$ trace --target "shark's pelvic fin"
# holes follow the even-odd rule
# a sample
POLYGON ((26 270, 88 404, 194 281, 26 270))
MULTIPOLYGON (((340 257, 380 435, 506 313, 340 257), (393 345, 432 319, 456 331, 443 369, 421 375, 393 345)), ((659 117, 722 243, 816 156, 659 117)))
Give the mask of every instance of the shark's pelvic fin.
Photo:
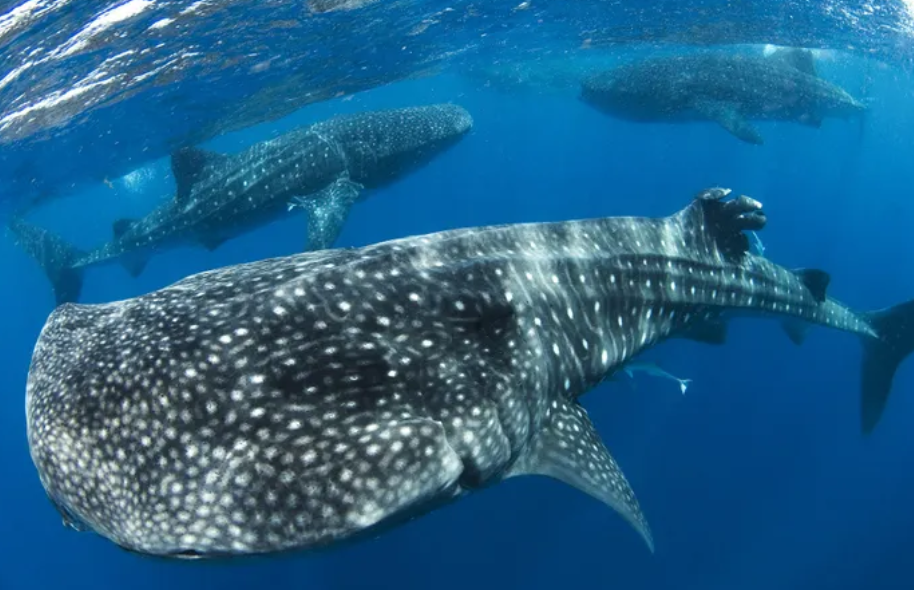
POLYGON ((350 212, 352 206, 359 198, 363 185, 350 180, 347 175, 339 178, 316 194, 295 198, 289 205, 290 210, 300 206, 308 211, 308 235, 306 245, 306 251, 320 250, 329 248, 335 243, 350 212))
POLYGON ((83 281, 83 269, 74 268, 75 263, 84 255, 82 251, 69 243, 59 236, 47 230, 31 224, 19 217, 15 217, 10 220, 8 227, 20 247, 39 264, 52 284, 56 305, 78 301, 83 281))
POLYGON ((807 322, 791 318, 789 318, 782 321, 783 328, 789 339, 796 345, 802 345, 805 340, 807 334, 810 326, 807 322))
POLYGON ((797 120, 800 124, 815 128, 821 128, 823 121, 822 117, 820 115, 813 113, 806 113, 799 116, 797 120))
POLYGON ((723 345, 726 341, 728 324, 722 320, 718 319, 716 320, 709 320, 695 325, 678 335, 679 338, 691 340, 706 344, 717 345, 723 345))
POLYGON ((706 118, 715 121, 731 134, 745 142, 757 145, 763 144, 764 140, 756 128, 748 122, 733 104, 725 102, 709 101, 698 101, 693 105, 696 111, 706 118))
POLYGON ((171 165, 177 188, 175 198, 177 202, 184 202, 192 191, 193 185, 203 177, 206 167, 212 165, 225 158, 224 155, 192 147, 176 150, 171 157, 171 165))
POLYGON ((635 528, 653 553, 654 545, 651 531, 633 491, 618 465, 606 448, 583 407, 573 401, 558 400, 553 401, 541 430, 536 434, 528 449, 511 470, 508 476, 529 475, 542 475, 551 477, 572 486, 610 506, 635 528))
POLYGON ((861 378, 861 430, 866 434, 870 433, 879 422, 887 402, 895 373, 901 362, 914 351, 914 299, 895 306, 880 310, 868 312, 864 315, 877 332, 878 338, 863 337, 864 351, 861 378))

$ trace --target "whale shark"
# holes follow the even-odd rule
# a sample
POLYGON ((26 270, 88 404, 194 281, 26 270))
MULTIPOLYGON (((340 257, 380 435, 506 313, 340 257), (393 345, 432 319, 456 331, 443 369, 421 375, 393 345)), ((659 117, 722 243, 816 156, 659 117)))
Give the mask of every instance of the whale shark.
POLYGON ((14 215, 8 225, 19 245, 41 265, 52 284, 57 304, 77 300, 81 288, 83 268, 119 261, 134 278, 142 272, 151 254, 164 248, 190 244, 214 250, 226 240, 277 219, 289 210, 303 208, 309 221, 305 251, 328 248, 336 241, 353 205, 367 189, 383 187, 422 166, 460 140, 472 128, 472 118, 464 108, 450 103, 337 116, 254 145, 235 155, 226 155, 197 148, 185 148, 173 153, 171 163, 177 189, 175 195, 141 219, 120 219, 113 223, 113 240, 87 253, 72 246, 59 237, 14 215))
POLYGON ((620 119, 641 122, 668 122, 714 121, 740 140, 753 144, 764 144, 763 137, 749 120, 772 120, 787 121, 818 128, 826 117, 850 118, 865 112, 865 105, 837 86, 817 76, 812 52, 803 49, 781 48, 766 56, 712 52, 651 58, 590 75, 582 81, 580 99, 600 111, 620 119))
POLYGON ((897 366, 914 348, 914 301, 872 312, 856 312, 826 294, 830 276, 822 270, 785 268, 751 253, 747 231, 761 230, 768 220, 759 202, 716 187, 701 192, 686 206, 668 217, 617 217, 455 229, 352 248, 337 248, 257 261, 203 272, 142 296, 103 304, 64 304, 51 313, 36 342, 27 380, 26 413, 29 450, 45 492, 70 527, 96 532, 122 548, 145 555, 188 559, 227 558, 333 547, 380 533, 511 478, 536 474, 564 482, 614 509, 653 550, 653 534, 635 493, 589 418, 580 398, 644 351, 672 337, 721 344, 730 316, 760 315, 806 322, 858 335, 864 347, 861 387, 864 430, 872 429, 885 405, 897 366))

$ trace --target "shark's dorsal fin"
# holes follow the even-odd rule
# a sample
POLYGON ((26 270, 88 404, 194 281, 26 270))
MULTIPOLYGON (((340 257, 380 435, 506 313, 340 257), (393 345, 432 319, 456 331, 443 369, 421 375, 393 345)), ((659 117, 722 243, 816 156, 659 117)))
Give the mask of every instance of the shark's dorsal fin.
POLYGON ((112 227, 114 240, 119 240, 131 227, 137 220, 130 218, 120 218, 113 222, 112 227))
POLYGON ((187 199, 192 190, 194 184, 200 180, 206 167, 226 157, 224 155, 192 147, 178 149, 171 155, 171 165, 177 188, 175 197, 175 201, 182 202, 187 199))
POLYGON ((561 399, 552 401, 540 431, 534 435, 530 445, 511 470, 509 476, 535 474, 548 476, 568 484, 606 504, 615 510, 638 531, 653 553, 654 547, 651 531, 633 491, 621 470, 606 448, 583 407, 575 402, 561 399))
POLYGON ((771 54, 771 58, 779 60, 788 65, 806 74, 816 77, 818 76, 815 66, 813 53, 807 49, 795 48, 783 48, 777 50, 771 54))
POLYGON ((817 269, 794 269, 793 272, 809 290, 815 300, 819 303, 825 302, 827 289, 830 282, 830 276, 827 272, 817 269))

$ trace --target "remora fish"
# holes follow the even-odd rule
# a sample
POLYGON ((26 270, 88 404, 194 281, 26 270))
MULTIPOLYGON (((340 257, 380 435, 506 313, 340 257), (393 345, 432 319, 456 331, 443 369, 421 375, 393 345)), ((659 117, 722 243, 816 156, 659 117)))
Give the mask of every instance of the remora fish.
POLYGON ((677 383, 682 394, 684 395, 692 381, 691 379, 678 377, 670 373, 654 362, 630 362, 620 368, 620 371, 625 373, 629 378, 634 379, 637 371, 649 375, 673 381, 677 383))
POLYGON ((380 531, 510 477, 537 473, 564 481, 616 509, 653 548, 651 531, 632 490, 577 399, 645 349, 673 336, 720 342, 724 313, 774 313, 857 334, 863 342, 863 428, 872 429, 885 403, 896 367, 914 349, 914 301, 881 311, 858 314, 826 295, 827 274, 812 270, 790 271, 750 253, 746 230, 758 230, 767 222, 758 202, 747 197, 725 200, 725 189, 704 191, 682 211, 665 218, 624 217, 453 230, 352 249, 327 250, 233 266, 191 276, 164 289, 124 301, 94 305, 67 304, 52 312, 35 346, 27 384, 27 429, 31 455, 45 490, 69 523, 91 530, 132 551, 160 556, 191 557, 237 556, 327 546, 380 531))
POLYGON ((279 218, 292 203, 308 209, 308 251, 332 246, 362 188, 382 187, 421 166, 463 137, 472 127, 472 118, 466 110, 456 105, 444 104, 339 116, 254 145, 236 155, 223 155, 192 148, 177 151, 171 161, 177 187, 176 195, 140 220, 123 219, 113 223, 114 241, 85 254, 54 235, 14 217, 8 225, 22 247, 41 265, 53 285, 57 304, 78 300, 83 268, 118 261, 135 277, 141 273, 153 251, 185 244, 200 244, 212 251, 228 239, 279 218))
POLYGON ((848 118, 863 113, 865 106, 839 87, 824 80, 817 75, 811 51, 798 49, 781 49, 768 56, 737 55, 720 53, 708 53, 647 59, 590 76, 583 81, 581 97, 585 102, 614 117, 641 122, 669 122, 714 121, 739 139, 754 144, 763 144, 763 138, 749 120, 777 120, 794 122, 818 128, 826 117, 848 118))

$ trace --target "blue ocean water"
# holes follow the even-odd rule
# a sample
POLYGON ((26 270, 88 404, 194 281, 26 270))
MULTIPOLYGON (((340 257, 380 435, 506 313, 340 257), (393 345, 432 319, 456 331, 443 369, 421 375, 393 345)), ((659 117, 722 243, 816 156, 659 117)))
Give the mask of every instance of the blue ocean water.
MULTIPOLYGON (((0 463, 5 469, 0 494, 0 588, 300 588, 497 588, 608 587, 638 589, 906 589, 914 586, 913 550, 914 453, 908 424, 914 417, 914 366, 902 365, 885 418, 871 437, 860 435, 858 389, 860 348, 854 337, 817 328, 802 347, 792 345, 774 321, 735 320, 726 347, 679 341, 663 343, 646 356, 694 382, 685 397, 671 383, 640 376, 634 390, 625 383, 604 384, 582 398, 605 442, 627 475, 653 528, 657 549, 652 556, 620 517, 593 499, 555 481, 530 477, 508 481, 370 541, 322 553, 213 564, 155 560, 126 553, 99 537, 65 529, 44 494, 29 457, 22 407, 31 349, 54 301, 41 270, 7 239, 0 241, 2 336, 0 340, 0 463)), ((899 68, 834 55, 818 63, 820 74, 869 102, 863 133, 850 123, 827 121, 820 130, 783 123, 759 123, 767 142, 763 147, 742 144, 712 124, 642 125, 613 120, 587 107, 567 92, 481 84, 478 78, 447 72, 367 90, 352 97, 317 102, 282 118, 215 137, 201 146, 229 153, 293 127, 340 113, 439 102, 456 102, 472 112, 475 127, 468 137, 426 167, 356 205, 337 246, 353 246, 456 227, 618 215, 666 215, 684 206, 698 189, 720 184, 764 202, 770 222, 761 234, 768 256, 784 266, 823 268, 832 274, 831 294, 857 309, 877 308, 912 298, 914 281, 910 268, 914 137, 913 80, 899 68)), ((118 266, 89 271, 82 301, 102 302, 140 295, 202 270, 299 251, 306 231, 303 218, 293 216, 230 241, 214 252, 185 247, 154 256, 143 275, 133 280, 118 266)), ((166 159, 159 159, 111 185, 91 183, 34 211, 30 218, 85 248, 109 239, 113 219, 142 215, 175 190, 166 159)))

